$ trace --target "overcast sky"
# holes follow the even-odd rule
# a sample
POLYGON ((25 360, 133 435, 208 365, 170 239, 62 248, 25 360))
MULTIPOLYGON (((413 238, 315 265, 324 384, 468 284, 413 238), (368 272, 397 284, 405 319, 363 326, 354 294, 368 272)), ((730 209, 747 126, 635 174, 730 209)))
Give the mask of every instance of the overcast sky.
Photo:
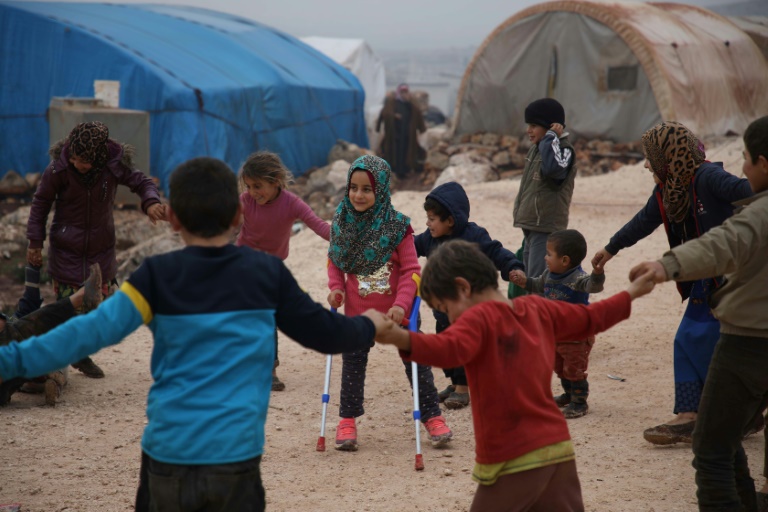
MULTIPOLYGON (((372 2, 365 0, 219 0, 161 0, 154 2, 143 0, 114 0, 118 3, 152 3, 196 6, 242 15, 298 37, 313 36, 364 38, 375 50, 398 49, 419 49, 478 46, 492 30, 506 19, 524 8, 540 2, 533 0, 390 0, 382 2, 372 2)), ((691 0, 683 3, 706 6, 738 2, 740 0, 691 0)))

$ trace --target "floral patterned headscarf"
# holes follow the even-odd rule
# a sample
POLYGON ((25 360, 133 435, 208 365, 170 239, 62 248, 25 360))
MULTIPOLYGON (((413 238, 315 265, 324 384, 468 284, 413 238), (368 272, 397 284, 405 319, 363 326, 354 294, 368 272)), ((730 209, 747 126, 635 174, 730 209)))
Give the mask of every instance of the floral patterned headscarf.
POLYGON ((646 131, 642 137, 643 148, 652 170, 661 183, 664 208, 669 219, 674 222, 679 223, 685 220, 690 208, 690 201, 688 189, 695 172, 705 159, 704 144, 687 128, 678 122, 663 122, 646 131))
POLYGON ((94 169, 100 169, 104 167, 108 161, 109 153, 107 144, 109 137, 109 131, 107 126, 100 122, 97 121, 78 124, 70 133, 67 140, 69 144, 69 155, 75 155, 89 163, 91 163, 94 169))
POLYGON ((330 236, 329 258, 342 272, 363 276, 371 275, 389 261, 392 254, 405 236, 410 226, 410 219, 394 209, 391 203, 390 184, 391 169, 386 161, 376 156, 367 155, 357 158, 350 167, 347 178, 347 191, 353 172, 360 170, 367 171, 373 182, 375 201, 372 207, 363 212, 356 211, 351 203, 348 192, 338 206, 333 218, 330 236))

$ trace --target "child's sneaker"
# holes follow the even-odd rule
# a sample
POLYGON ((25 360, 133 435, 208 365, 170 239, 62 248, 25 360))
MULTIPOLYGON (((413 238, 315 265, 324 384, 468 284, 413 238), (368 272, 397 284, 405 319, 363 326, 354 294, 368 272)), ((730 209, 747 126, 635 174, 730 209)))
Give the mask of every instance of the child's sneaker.
POLYGON ((455 392, 455 386, 453 385, 448 385, 446 388, 438 393, 439 402, 441 403, 445 402, 446 399, 450 397, 451 394, 455 392))
POLYGON ((356 431, 355 418, 342 418, 339 423, 336 430, 336 449, 344 451, 357 451, 358 448, 356 431))
POLYGON ((585 402, 578 403, 576 402, 570 402, 563 410, 564 417, 568 419, 578 418, 586 415, 588 411, 588 404, 585 402))
POLYGON ((553 397, 556 404, 559 408, 563 408, 570 404, 571 402, 571 397, 570 393, 562 393, 561 395, 553 397))
POLYGON ((425 421, 424 425, 430 436, 431 443, 433 447, 438 447, 446 445, 452 439, 452 433, 442 416, 436 416, 425 421))

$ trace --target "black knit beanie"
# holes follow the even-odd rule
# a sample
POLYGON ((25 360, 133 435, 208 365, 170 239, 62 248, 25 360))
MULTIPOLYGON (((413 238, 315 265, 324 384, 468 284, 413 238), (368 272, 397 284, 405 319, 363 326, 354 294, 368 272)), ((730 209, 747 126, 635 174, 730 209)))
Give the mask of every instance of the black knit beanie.
POLYGON ((543 98, 532 102, 525 108, 525 122, 528 124, 534 124, 542 126, 549 129, 554 122, 565 126, 564 120, 565 118, 564 108, 557 100, 550 98, 543 98))

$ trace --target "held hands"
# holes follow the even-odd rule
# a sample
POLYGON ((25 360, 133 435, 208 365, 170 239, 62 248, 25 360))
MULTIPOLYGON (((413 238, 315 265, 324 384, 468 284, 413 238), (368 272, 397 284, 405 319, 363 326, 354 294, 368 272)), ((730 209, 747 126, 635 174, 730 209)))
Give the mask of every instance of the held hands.
POLYGON ((627 290, 632 300, 647 294, 651 292, 655 286, 655 282, 653 272, 650 270, 646 270, 642 272, 635 274, 634 278, 630 277, 631 282, 627 290))
POLYGON ((662 264, 658 261, 646 261, 635 266, 630 270, 629 279, 633 282, 638 279, 639 279, 648 274, 654 283, 662 283, 668 280, 668 277, 662 264))
POLYGON ((167 221, 166 212, 166 206, 160 203, 155 203, 148 207, 147 211, 147 215, 150 221, 153 225, 156 225, 157 221, 167 221))
POLYGON ((558 123, 552 123, 550 127, 550 130, 554 131, 559 138, 562 134, 564 130, 564 126, 558 123))
POLYGON ((386 316, 393 321, 396 325, 400 325, 403 320, 405 313, 404 309, 398 306, 394 306, 387 312, 386 316))
POLYGON ((604 266, 609 260, 613 258, 613 255, 608 252, 605 247, 597 252, 591 261, 593 268, 594 273, 602 274, 604 271, 604 266))
POLYGON ((518 269, 510 271, 509 276, 509 280, 521 288, 525 288, 527 281, 526 274, 521 270, 518 269))
POLYGON ((27 261, 31 266, 36 267, 42 267, 42 248, 28 248, 27 253, 27 261))
POLYGON ((345 297, 345 293, 341 290, 332 290, 329 294, 327 299, 330 306, 337 309, 344 304, 345 297))
POLYGON ((375 341, 382 344, 390 344, 401 350, 410 351, 410 336, 409 331, 404 329, 397 323, 387 315, 385 315, 373 309, 368 309, 363 315, 371 319, 376 329, 375 341))

